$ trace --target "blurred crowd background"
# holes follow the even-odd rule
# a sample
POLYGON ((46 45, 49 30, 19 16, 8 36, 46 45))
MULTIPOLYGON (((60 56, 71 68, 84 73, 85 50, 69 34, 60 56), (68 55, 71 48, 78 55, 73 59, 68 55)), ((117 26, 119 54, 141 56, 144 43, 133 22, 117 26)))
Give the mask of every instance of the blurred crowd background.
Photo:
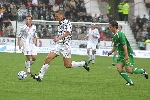
MULTIPOLYGON (((64 16, 72 22, 88 22, 103 23, 107 23, 114 19, 113 15, 109 14, 103 14, 97 15, 96 13, 93 17, 92 14, 86 12, 85 4, 84 0, 38 0, 38 3, 37 0, 0 0, 0 36, 5 37, 14 37, 14 30, 15 26, 12 26, 11 21, 18 21, 18 23, 23 23, 25 20, 25 16, 29 15, 33 17, 34 20, 40 20, 55 21, 55 17, 54 12, 59 10, 64 11, 64 16)), ((144 14, 142 18, 141 19, 140 15, 136 16, 132 15, 132 20, 128 21, 135 38, 137 42, 143 42, 150 38, 150 25, 149 20, 144 14)), ((55 25, 43 24, 36 24, 37 28, 38 37, 41 38, 52 38, 56 35, 57 31, 57 29, 55 25)), ((90 25, 73 25, 73 29, 72 33, 74 41, 75 40, 82 40, 84 36, 88 33, 88 29, 90 28, 90 25)), ((108 26, 103 25, 96 25, 100 33, 100 40, 111 41, 112 35, 112 34, 109 29, 108 26)))
MULTIPOLYGON (((16 19, 19 23, 23 23, 25 19, 25 16, 29 15, 33 17, 34 20, 40 20, 55 21, 55 17, 54 12, 60 10, 64 11, 65 17, 71 21, 72 22, 90 22, 103 23, 107 23, 112 20, 113 20, 113 16, 111 14, 108 18, 107 14, 99 15, 95 14, 95 16, 93 16, 89 13, 86 12, 86 9, 84 4, 84 0, 39 0, 38 2, 35 0, 7 0, 7 2, 0 2, 0 12, 1 10, 0 19, 1 20, 0 27, 0 31, 1 29, 0 35, 2 36, 6 36, 13 37, 14 35, 14 31, 13 33, 14 26, 12 26, 11 21, 15 21, 16 19)), ((57 31, 55 27, 57 26, 53 25, 48 25, 36 24, 37 28, 38 37, 41 38, 53 38, 55 35, 57 31)), ((90 26, 78 25, 73 25, 73 30, 72 35, 73 33, 73 39, 76 39, 81 40, 87 33, 90 26)), ((109 30, 108 27, 100 26, 96 25, 99 30, 101 36, 101 40, 106 40, 110 41, 112 37, 112 35, 109 30)))

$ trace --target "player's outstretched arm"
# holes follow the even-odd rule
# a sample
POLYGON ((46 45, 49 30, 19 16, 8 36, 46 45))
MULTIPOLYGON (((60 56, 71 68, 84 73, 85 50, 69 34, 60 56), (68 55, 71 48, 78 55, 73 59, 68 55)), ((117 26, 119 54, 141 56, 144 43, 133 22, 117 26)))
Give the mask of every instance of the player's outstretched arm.
POLYGON ((112 50, 108 52, 108 57, 110 55, 115 51, 116 47, 113 46, 112 50))
POLYGON ((52 41, 56 42, 68 36, 69 34, 70 36, 70 32, 68 30, 65 34, 57 38, 53 38, 55 39, 52 41))
POLYGON ((124 60, 128 61, 129 59, 128 55, 127 42, 125 34, 120 34, 120 38, 119 36, 121 42, 124 46, 123 45, 124 53, 125 55, 124 60))
POLYGON ((88 36, 86 36, 83 38, 84 40, 88 38, 88 36))
POLYGON ((35 37, 33 41, 34 44, 37 45, 37 38, 35 37))
POLYGON ((20 43, 21 39, 22 38, 18 37, 18 42, 19 50, 21 50, 21 44, 20 43))
POLYGON ((126 45, 123 46, 124 50, 124 54, 125 54, 124 60, 128 61, 129 60, 127 47, 126 45))

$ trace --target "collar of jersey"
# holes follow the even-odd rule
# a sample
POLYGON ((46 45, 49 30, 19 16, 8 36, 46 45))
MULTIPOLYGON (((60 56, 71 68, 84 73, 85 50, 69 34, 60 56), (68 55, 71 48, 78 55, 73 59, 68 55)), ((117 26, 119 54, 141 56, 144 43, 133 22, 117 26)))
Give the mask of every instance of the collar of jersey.
POLYGON ((61 22, 65 20, 65 18, 64 18, 58 23, 61 24, 61 22))
POLYGON ((26 23, 27 26, 30 27, 33 25, 31 23, 31 26, 30 26, 26 23))
POLYGON ((114 37, 116 35, 118 35, 118 31, 119 31, 118 29, 115 35, 114 33, 114 37))

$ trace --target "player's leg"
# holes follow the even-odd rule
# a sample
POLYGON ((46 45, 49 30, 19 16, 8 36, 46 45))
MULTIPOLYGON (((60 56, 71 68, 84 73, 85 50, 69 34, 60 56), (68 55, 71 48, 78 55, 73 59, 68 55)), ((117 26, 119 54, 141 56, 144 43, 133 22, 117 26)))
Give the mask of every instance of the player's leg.
POLYGON ((87 44, 87 50, 88 60, 88 64, 89 64, 91 60, 92 60, 90 51, 91 49, 91 43, 89 41, 87 44))
POLYGON ((92 57, 91 59, 90 49, 92 48, 87 48, 87 49, 88 61, 91 61, 92 57))
POLYGON ((33 46, 31 51, 31 55, 30 64, 31 65, 35 62, 37 54, 37 52, 35 44, 31 45, 33 46))
POLYGON ((114 67, 116 63, 117 58, 116 60, 117 51, 114 51, 114 53, 112 59, 113 63, 112 61, 112 64, 114 67))
POLYGON ((46 58, 43 65, 42 66, 41 71, 40 69, 39 75, 42 79, 43 77, 43 76, 46 71, 47 70, 52 59, 53 59, 58 55, 54 52, 50 52, 46 58))
POLYGON ((25 66, 26 69, 28 74, 30 74, 31 73, 30 68, 30 61, 31 53, 31 49, 30 45, 27 46, 23 45, 23 52, 26 57, 25 66))
POLYGON ((39 75, 32 75, 30 76, 34 78, 32 79, 35 79, 40 82, 42 79, 45 73, 48 68, 51 61, 53 59, 59 55, 60 55, 60 46, 58 45, 56 45, 54 49, 54 50, 51 51, 46 58, 43 65, 42 66, 40 70, 39 75))
POLYGON ((28 75, 29 74, 31 73, 30 68, 30 55, 24 55, 26 56, 25 67, 27 71, 28 75))
POLYGON ((30 64, 31 65, 35 62, 36 58, 36 55, 31 55, 30 64))
POLYGON ((63 55, 64 65, 66 68, 70 68, 81 67, 82 66, 83 67, 88 71, 89 71, 89 67, 86 61, 82 61, 78 62, 74 61, 71 62, 70 58, 71 60, 71 51, 69 46, 65 46, 67 47, 62 50, 64 51, 61 51, 62 55, 63 55))
POLYGON ((95 62, 95 58, 96 48, 96 44, 92 43, 91 47, 92 49, 92 54, 91 58, 92 60, 92 64, 96 63, 95 62))
POLYGON ((125 62, 125 66, 127 66, 125 68, 126 72, 133 74, 141 74, 147 79, 148 79, 148 75, 144 69, 134 68, 131 67, 135 64, 134 63, 133 56, 131 54, 129 57, 129 62, 125 62), (129 66, 130 66, 130 67, 129 68, 129 66))
POLYGON ((92 64, 96 63, 95 62, 95 57, 96 49, 92 49, 92 64))
POLYGON ((117 60, 117 70, 122 77, 127 81, 126 85, 133 85, 133 83, 129 76, 128 75, 125 70, 123 70, 124 63, 122 62, 124 62, 124 58, 123 57, 119 57, 117 60))

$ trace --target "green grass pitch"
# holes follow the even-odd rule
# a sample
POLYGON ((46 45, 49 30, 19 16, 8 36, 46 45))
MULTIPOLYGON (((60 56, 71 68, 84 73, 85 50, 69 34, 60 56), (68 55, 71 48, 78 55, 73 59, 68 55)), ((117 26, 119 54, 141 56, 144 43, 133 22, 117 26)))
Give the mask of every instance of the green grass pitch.
MULTIPOLYGON (((26 71, 24 67, 25 56, 23 54, 7 53, 0 53, 0 100, 150 100, 150 79, 146 80, 142 75, 130 75, 130 77, 133 81, 135 85, 133 86, 125 86, 125 80, 120 76, 116 70, 116 68, 111 66, 112 61, 112 57, 104 57, 96 56, 96 62, 94 65, 90 64, 90 72, 87 72, 83 67, 75 68, 66 69, 63 65, 62 55, 56 58, 51 62, 50 66, 45 75, 42 81, 43 82, 36 82, 38 81, 32 79, 28 74, 28 77, 24 80, 18 80, 17 75, 18 72, 22 70, 26 71)), ((32 73, 38 73, 44 61, 47 54, 38 54, 36 62, 31 66, 31 69, 32 73)), ((150 59, 135 58, 135 67, 140 68, 145 68, 148 73, 150 73, 150 59)), ((72 56, 72 60, 78 61, 83 60, 87 60, 87 56, 73 55, 72 56)))

